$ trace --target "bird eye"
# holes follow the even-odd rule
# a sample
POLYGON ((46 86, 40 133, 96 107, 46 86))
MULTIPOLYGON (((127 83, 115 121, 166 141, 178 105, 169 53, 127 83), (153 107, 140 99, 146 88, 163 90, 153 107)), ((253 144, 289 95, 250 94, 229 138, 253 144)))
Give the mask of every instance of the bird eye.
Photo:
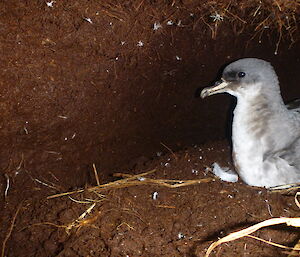
POLYGON ((245 77, 246 73, 245 75, 245 72, 239 72, 238 75, 239 78, 245 77))

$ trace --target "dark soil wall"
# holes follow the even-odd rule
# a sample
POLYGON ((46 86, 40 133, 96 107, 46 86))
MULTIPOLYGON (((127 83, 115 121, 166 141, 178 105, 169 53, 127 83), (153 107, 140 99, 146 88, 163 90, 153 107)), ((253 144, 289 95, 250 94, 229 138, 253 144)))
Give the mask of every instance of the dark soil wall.
POLYGON ((57 180, 67 187, 91 182, 92 163, 96 163, 101 179, 106 179, 109 173, 131 166, 138 161, 143 161, 161 151, 166 151, 161 142, 175 150, 194 144, 225 137, 227 120, 231 98, 227 96, 217 96, 204 101, 195 97, 197 88, 206 86, 215 79, 220 68, 226 63, 241 57, 258 57, 271 61, 278 73, 282 84, 284 98, 291 99, 300 95, 298 76, 299 66, 299 43, 290 46, 291 40, 282 40, 277 55, 274 54, 279 34, 266 30, 259 44, 258 36, 254 37, 253 26, 241 29, 240 22, 227 14, 219 24, 215 39, 212 39, 211 28, 215 28, 216 22, 210 17, 216 10, 211 3, 195 3, 188 1, 48 1, 50 7, 43 1, 2 1, 0 5, 1 44, 0 77, 0 127, 0 166, 2 174, 7 174, 14 182, 35 179, 46 181, 57 180), (152 30, 155 22, 162 24, 160 29, 152 30), (140 40, 144 46, 137 46, 140 40), (174 25, 166 25, 171 20, 174 25))
MULTIPOLYGON (((242 0, 221 0, 217 1, 177 0, 106 0, 102 1, 74 0, 70 1, 54 0, 5 0, 0 2, 0 225, 1 257, 54 256, 136 257, 203 256, 211 243, 226 234, 272 217, 299 217, 299 208, 295 205, 294 195, 288 196, 239 183, 226 183, 215 178, 209 171, 212 163, 217 162, 223 167, 232 166, 228 136, 228 124, 234 101, 230 96, 219 95, 203 100, 197 97, 198 88, 207 86, 217 79, 222 67, 229 62, 242 57, 256 57, 270 61, 278 73, 285 101, 300 97, 299 77, 300 59, 299 34, 298 30, 300 7, 296 0, 242 0), (101 185, 112 180, 111 174, 116 172, 129 173, 114 177, 115 183, 97 188, 92 164, 97 168, 101 185), (120 189, 120 176, 129 181, 131 175, 150 171, 156 171, 147 175, 138 175, 134 185, 129 183, 120 189), (52 194, 63 193, 81 187, 85 190, 54 198, 52 194), (176 178, 178 187, 167 187, 176 178), (193 180, 195 184, 183 185, 185 180, 193 180), (150 178, 161 183, 145 183, 150 178)), ((280 250, 249 238, 219 246, 212 256, 287 256, 280 250)), ((278 226, 253 233, 265 240, 292 246, 299 240, 299 230, 278 226)))

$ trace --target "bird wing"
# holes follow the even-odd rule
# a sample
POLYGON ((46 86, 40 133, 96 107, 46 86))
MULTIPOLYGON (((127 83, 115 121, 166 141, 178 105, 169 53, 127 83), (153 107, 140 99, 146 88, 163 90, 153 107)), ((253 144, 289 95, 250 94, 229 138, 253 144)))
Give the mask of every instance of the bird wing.
MULTIPOLYGON (((294 142, 284 149, 283 149, 276 154, 279 158, 287 162, 289 166, 295 167, 298 170, 300 175, 300 137, 298 137, 294 142)), ((299 110, 300 112, 300 109, 299 110)))
POLYGON ((289 184, 300 183, 300 136, 291 144, 285 148, 275 153, 271 154, 265 159, 264 164, 264 168, 266 173, 270 172, 270 179, 274 181, 272 186, 282 184, 289 184))
POLYGON ((290 110, 296 111, 300 113, 300 99, 295 99, 297 100, 294 100, 290 102, 287 104, 286 105, 287 109, 290 110))
MULTIPOLYGON (((294 176, 290 173, 289 176, 296 178, 299 182, 300 178, 300 123, 299 124, 299 132, 294 141, 282 149, 274 153, 266 153, 264 157, 264 161, 269 162, 269 161, 275 164, 279 170, 285 170, 294 173, 294 176)), ((295 113, 295 117, 300 117, 300 98, 286 104, 286 108, 291 112, 295 113)))

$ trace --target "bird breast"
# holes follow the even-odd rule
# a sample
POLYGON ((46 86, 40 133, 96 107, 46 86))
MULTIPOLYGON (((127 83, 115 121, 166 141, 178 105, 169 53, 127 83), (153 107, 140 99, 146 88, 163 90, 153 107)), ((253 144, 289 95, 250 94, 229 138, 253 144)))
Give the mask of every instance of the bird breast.
POLYGON ((256 184, 256 180, 262 179, 263 173, 263 160, 265 152, 272 148, 272 140, 268 138, 268 126, 271 115, 269 105, 262 95, 258 95, 252 99, 238 99, 237 105, 234 111, 234 114, 232 130, 233 156, 233 160, 238 173, 245 182, 251 185, 256 184))
MULTIPOLYGON (((233 159, 236 169, 243 181, 250 185, 257 186, 265 186, 269 183, 266 172, 271 170, 274 174, 278 172, 275 163, 270 163, 269 160, 275 153, 283 148, 283 146, 288 144, 286 134, 292 134, 290 130, 293 126, 289 122, 287 109, 283 106, 282 108, 277 106, 275 111, 271 100, 266 99, 262 94, 257 94, 256 96, 249 98, 245 98, 239 97, 234 113, 232 129, 233 159)), ((288 140, 295 140, 289 137, 288 140)))

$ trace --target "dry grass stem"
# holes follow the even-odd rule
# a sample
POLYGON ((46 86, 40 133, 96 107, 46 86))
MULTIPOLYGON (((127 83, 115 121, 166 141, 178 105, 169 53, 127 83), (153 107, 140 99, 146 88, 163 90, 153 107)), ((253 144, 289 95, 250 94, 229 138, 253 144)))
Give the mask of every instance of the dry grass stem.
POLYGON ((247 21, 244 20, 238 16, 239 15, 234 14, 228 10, 226 9, 224 10, 230 15, 236 19, 237 19, 242 22, 242 23, 247 24, 247 21))
POLYGON ((8 192, 10 185, 10 178, 9 177, 5 172, 4 175, 6 179, 6 187, 4 192, 4 196, 5 200, 6 200, 8 193, 8 192))
POLYGON ((56 189, 54 190, 59 191, 59 188, 55 186, 51 185, 36 178, 33 180, 40 184, 44 186, 48 187, 52 189, 56 189))
POLYGON ((79 221, 85 218, 86 215, 90 214, 93 209, 96 205, 96 203, 94 203, 83 213, 82 213, 76 221, 79 221))
MULTIPOLYGON (((33 226, 48 225, 58 228, 64 228, 67 234, 69 235, 71 230, 75 228, 78 229, 82 228, 81 227, 89 225, 89 224, 94 222, 98 217, 100 213, 99 211, 97 214, 90 218, 86 218, 86 216, 90 214, 96 205, 96 203, 93 203, 92 205, 75 220, 69 224, 67 225, 59 225, 49 222, 36 223, 26 227, 21 230, 22 232, 25 228, 26 229, 33 226)), ((3 255, 0 257, 4 257, 3 255)))
POLYGON ((105 200, 107 199, 101 198, 100 200, 98 199, 92 199, 86 198, 84 199, 90 203, 99 203, 105 200))
POLYGON ((295 199, 294 197, 295 203, 300 210, 300 204, 298 200, 298 196, 300 195, 300 192, 297 192, 295 195, 295 199))
POLYGON ((52 226, 58 228, 65 228, 68 226, 64 225, 58 225, 51 222, 41 222, 39 223, 35 223, 22 228, 20 231, 20 232, 31 227, 36 226, 47 225, 52 226))
POLYGON ((93 162, 93 169, 96 181, 97 185, 100 186, 100 183, 97 170, 95 165, 93 162))
POLYGON ((177 160, 178 159, 173 150, 163 143, 161 141, 160 144, 164 147, 174 156, 175 160, 177 160))
POLYGON ((277 243, 271 242, 255 236, 249 235, 245 236, 251 238, 253 238, 254 239, 265 243, 279 248, 292 250, 296 249, 294 250, 300 250, 300 248, 288 247, 277 243))
POLYGON ((277 54, 281 41, 286 38, 289 39, 292 45, 299 37, 298 29, 300 8, 300 4, 299 0, 292 0, 288 1, 284 0, 263 0, 258 2, 254 0, 244 1, 240 1, 230 0, 228 5, 228 1, 213 1, 213 0, 205 3, 202 8, 198 8, 200 14, 206 11, 206 15, 202 20, 204 25, 208 26, 212 33, 212 37, 214 40, 217 36, 218 29, 221 23, 226 24, 230 23, 235 29, 241 33, 246 29, 254 35, 251 39, 258 37, 260 42, 263 34, 273 34, 274 32, 278 34, 278 39, 275 46, 275 50, 274 54, 277 54), (211 18, 214 13, 227 19, 214 19, 212 23, 211 18), (227 16, 224 15, 226 12, 227 16))
MULTIPOLYGON (((254 232, 260 229, 261 228, 279 224, 284 224, 285 222, 288 226, 299 227, 300 227, 300 218, 274 218, 272 219, 266 220, 242 230, 235 232, 232 233, 211 244, 206 253, 205 257, 209 257, 209 256, 214 249, 221 244, 227 242, 233 241, 241 238, 247 236, 251 237, 256 239, 256 237, 250 236, 249 235, 254 232)), ((300 250, 300 248, 290 248, 283 246, 279 246, 285 249, 300 250)), ((276 243, 274 243, 268 242, 268 243, 273 245, 278 246, 276 243)), ((263 238, 258 240, 263 241, 263 238)))
POLYGON ((154 172, 157 170, 152 170, 147 172, 135 175, 119 173, 114 174, 114 176, 119 177, 124 177, 122 179, 97 186, 84 189, 79 189, 79 190, 62 193, 46 197, 49 199, 56 198, 58 197, 67 196, 78 193, 87 192, 99 192, 105 190, 116 189, 128 187, 132 186, 149 185, 151 184, 154 185, 162 186, 170 188, 175 188, 193 185, 201 183, 205 183, 210 182, 216 180, 213 178, 208 178, 193 180, 180 180, 160 179, 156 179, 146 178, 144 177, 154 172))
POLYGON ((161 205, 157 205, 154 207, 161 208, 173 209, 177 209, 176 208, 175 206, 161 205))
MULTIPOLYGON (((299 256, 299 251, 295 250, 293 250, 289 253, 288 257, 297 256, 299 256)), ((300 249, 300 238, 297 243, 293 248, 296 249, 300 249)))
POLYGON ((128 14, 128 10, 125 10, 122 6, 110 3, 108 4, 100 4, 101 10, 99 10, 108 16, 112 18, 116 19, 121 22, 124 22, 129 19, 128 14))
POLYGON ((106 197, 106 196, 95 191, 92 191, 92 193, 96 194, 96 196, 100 199, 102 199, 106 197))
POLYGON ((47 199, 50 199, 60 197, 66 196, 78 193, 84 192, 85 190, 86 189, 81 189, 79 190, 71 191, 63 193, 52 195, 47 197, 47 199))
POLYGON ((269 188, 270 191, 275 193, 288 194, 295 193, 299 188, 300 190, 300 184, 298 183, 294 183, 296 184, 289 184, 277 186, 269 188))
POLYGON ((76 203, 83 204, 89 204, 92 202, 88 200, 84 201, 75 199, 70 196, 67 197, 72 201, 76 203))
POLYGON ((74 221, 68 225, 67 225, 65 229, 67 234, 70 234, 70 230, 72 230, 74 228, 79 228, 88 224, 95 220, 98 216, 99 215, 96 215, 93 217, 89 219, 85 219, 85 217, 91 213, 93 209, 96 205, 96 203, 94 203, 84 212, 74 221))
POLYGON ((116 229, 118 230, 121 226, 125 225, 126 226, 131 230, 135 230, 134 227, 130 226, 128 223, 124 222, 122 222, 122 223, 118 225, 116 229))
POLYGON ((16 219, 20 210, 22 206, 22 203, 24 202, 21 202, 18 207, 12 219, 11 224, 8 230, 8 232, 5 237, 2 243, 1 257, 4 257, 5 256, 5 252, 6 244, 11 235, 12 232, 15 224, 16 219))

